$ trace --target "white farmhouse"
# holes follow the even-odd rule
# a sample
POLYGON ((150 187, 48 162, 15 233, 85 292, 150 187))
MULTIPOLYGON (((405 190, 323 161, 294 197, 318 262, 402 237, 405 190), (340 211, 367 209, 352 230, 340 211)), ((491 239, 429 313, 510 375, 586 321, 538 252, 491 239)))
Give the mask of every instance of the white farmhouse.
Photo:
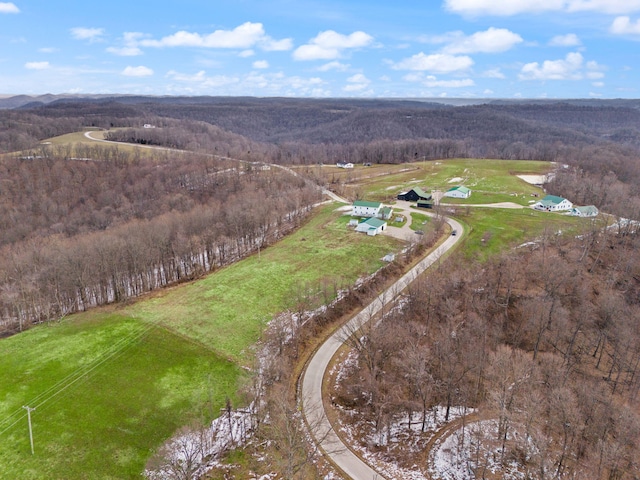
POLYGON ((547 195, 542 199, 534 204, 533 208, 537 210, 551 212, 564 211, 571 210, 573 206, 572 202, 564 198, 558 196, 552 195, 547 195))
POLYGON ((358 200, 353 203, 352 216, 369 217, 377 217, 381 216, 382 203, 378 202, 373 202, 361 200, 358 200))

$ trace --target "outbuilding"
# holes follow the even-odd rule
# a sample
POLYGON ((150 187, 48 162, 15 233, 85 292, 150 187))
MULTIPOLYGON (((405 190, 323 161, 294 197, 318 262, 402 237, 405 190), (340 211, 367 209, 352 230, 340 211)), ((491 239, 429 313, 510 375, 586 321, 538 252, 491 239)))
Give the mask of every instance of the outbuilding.
POLYGON ((366 234, 370 236, 374 236, 384 231, 387 225, 387 222, 376 218, 368 218, 359 223, 355 230, 358 232, 368 233, 366 234))
POLYGON ((451 188, 444 193, 444 197, 456 198, 460 198, 464 199, 469 198, 471 194, 471 190, 464 186, 457 186, 451 188))
POLYGON ((571 215, 581 217, 596 217, 599 213, 598 208, 592 205, 587 206, 576 206, 571 209, 571 215))
POLYGON ((432 195, 429 193, 427 193, 419 187, 415 187, 411 189, 411 190, 399 193, 397 196, 397 200, 412 201, 428 201, 432 200, 432 195))

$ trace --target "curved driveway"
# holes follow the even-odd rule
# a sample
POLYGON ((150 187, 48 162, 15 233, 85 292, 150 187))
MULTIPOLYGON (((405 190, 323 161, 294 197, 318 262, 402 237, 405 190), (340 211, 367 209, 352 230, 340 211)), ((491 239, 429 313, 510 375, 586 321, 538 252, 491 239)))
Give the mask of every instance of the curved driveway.
POLYGON ((369 321, 387 305, 393 302, 399 294, 423 272, 440 259, 442 255, 454 246, 462 237, 463 227, 459 222, 445 217, 452 229, 461 233, 456 236, 449 236, 442 244, 386 290, 375 298, 372 302, 337 331, 315 352, 303 374, 301 389, 302 410, 312 435, 320 450, 330 458, 347 477, 356 480, 385 479, 349 449, 338 436, 327 418, 322 399, 322 390, 323 380, 330 362, 347 337, 369 321))

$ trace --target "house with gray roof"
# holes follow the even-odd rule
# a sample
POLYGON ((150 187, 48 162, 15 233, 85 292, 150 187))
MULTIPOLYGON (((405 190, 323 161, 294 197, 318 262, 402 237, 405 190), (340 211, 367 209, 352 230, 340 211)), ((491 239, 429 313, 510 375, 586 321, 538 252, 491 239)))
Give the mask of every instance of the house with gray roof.
POLYGON ((598 208, 592 205, 587 206, 576 206, 571 209, 571 215, 581 217, 596 217, 599 213, 598 208))

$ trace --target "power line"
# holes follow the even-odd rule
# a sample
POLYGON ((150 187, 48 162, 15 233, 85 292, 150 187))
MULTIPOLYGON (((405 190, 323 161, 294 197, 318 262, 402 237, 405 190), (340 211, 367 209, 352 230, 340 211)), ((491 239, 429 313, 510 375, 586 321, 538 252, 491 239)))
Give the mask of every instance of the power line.
MULTIPOLYGON (((55 397, 102 365, 130 347, 148 333, 155 325, 148 325, 119 340, 90 364, 77 369, 42 392, 28 402, 31 404, 37 403, 33 409, 40 407, 50 400, 55 397)), ((0 432, 0 435, 9 430, 25 417, 24 413, 8 425, 6 424, 22 412, 20 408, 12 414, 6 417, 0 423, 0 427, 6 425, 0 432)))

